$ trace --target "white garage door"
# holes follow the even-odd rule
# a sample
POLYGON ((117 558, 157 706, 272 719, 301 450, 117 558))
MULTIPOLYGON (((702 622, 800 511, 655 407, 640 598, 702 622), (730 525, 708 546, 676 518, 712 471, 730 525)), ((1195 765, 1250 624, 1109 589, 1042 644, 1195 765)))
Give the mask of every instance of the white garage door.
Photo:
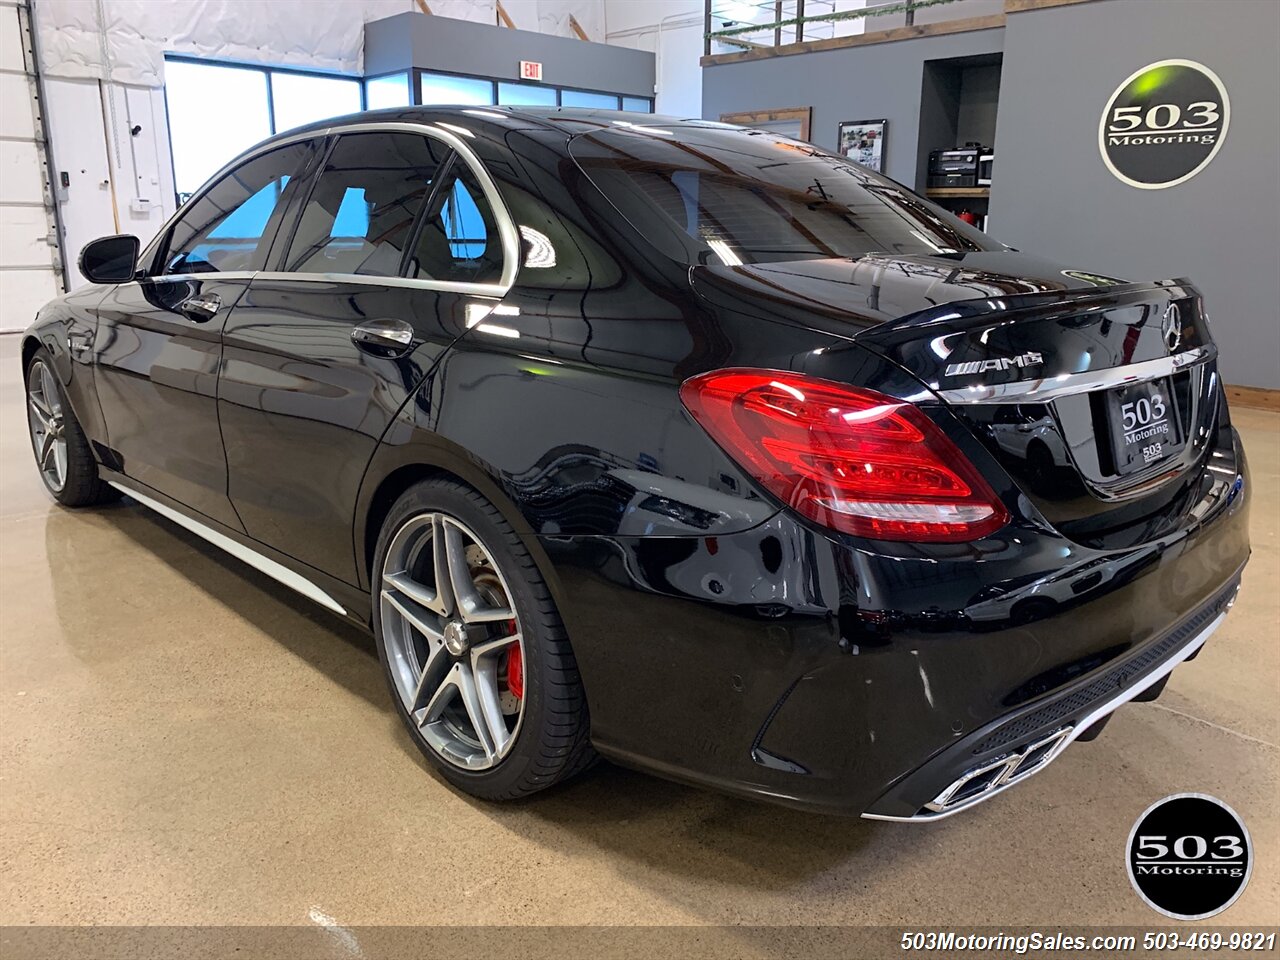
POLYGON ((29 73, 34 67, 24 25, 30 22, 27 8, 9 0, 0 0, 0 332, 22 330, 31 322, 37 309, 62 290, 62 276, 56 241, 56 228, 48 182, 45 145, 39 117, 35 78, 29 73))

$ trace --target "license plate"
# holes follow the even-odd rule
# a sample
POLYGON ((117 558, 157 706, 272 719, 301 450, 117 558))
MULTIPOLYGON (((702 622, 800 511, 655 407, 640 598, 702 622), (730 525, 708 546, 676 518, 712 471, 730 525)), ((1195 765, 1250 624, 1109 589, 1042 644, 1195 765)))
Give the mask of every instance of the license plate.
POLYGON ((1132 474, 1165 460, 1182 448, 1185 440, 1181 433, 1171 381, 1167 378, 1115 388, 1107 394, 1107 406, 1113 454, 1117 475, 1132 474))

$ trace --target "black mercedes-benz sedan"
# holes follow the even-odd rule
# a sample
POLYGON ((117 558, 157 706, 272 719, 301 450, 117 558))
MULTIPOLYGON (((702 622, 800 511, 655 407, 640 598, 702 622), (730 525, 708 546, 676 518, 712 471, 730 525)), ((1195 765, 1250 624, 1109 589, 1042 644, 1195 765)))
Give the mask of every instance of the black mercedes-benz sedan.
POLYGON ((1202 297, 1188 281, 1131 282, 1051 264, 997 243, 899 184, 811 145, 724 124, 595 111, 417 108, 353 116, 280 135, 238 157, 186 203, 144 250, 133 236, 104 237, 84 249, 79 268, 92 284, 51 302, 25 335, 22 352, 32 444, 44 484, 60 504, 79 508, 125 494, 374 634, 394 704, 416 744, 450 783, 483 799, 516 799, 569 777, 599 755, 667 777, 811 809, 903 820, 935 820, 989 798, 1045 768, 1074 741, 1092 739, 1121 703, 1158 697, 1173 668, 1198 654, 1233 602, 1247 555, 1247 470, 1228 412, 1202 297))

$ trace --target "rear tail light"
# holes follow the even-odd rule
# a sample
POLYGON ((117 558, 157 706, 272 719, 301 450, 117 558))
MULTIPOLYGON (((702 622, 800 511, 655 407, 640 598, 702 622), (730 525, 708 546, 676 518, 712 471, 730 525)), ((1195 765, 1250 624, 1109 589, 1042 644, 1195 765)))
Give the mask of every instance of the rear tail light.
POLYGON ((1010 515, 974 467, 933 422, 912 404, 869 390, 790 373, 755 369, 725 369, 694 377, 681 385, 681 400, 695 419, 731 456, 775 496, 807 518, 830 528, 869 538, 904 541, 959 542, 978 539, 1006 525, 1010 515))

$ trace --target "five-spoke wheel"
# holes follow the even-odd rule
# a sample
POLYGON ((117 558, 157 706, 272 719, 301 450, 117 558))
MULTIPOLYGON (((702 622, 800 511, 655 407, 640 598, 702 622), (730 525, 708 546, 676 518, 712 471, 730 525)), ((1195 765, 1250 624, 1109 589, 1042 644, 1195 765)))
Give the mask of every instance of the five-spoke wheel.
POLYGON ((26 356, 26 403, 29 434, 41 479, 56 501, 65 506, 77 507, 103 503, 118 498, 119 492, 102 479, 92 450, 70 404, 52 358, 44 347, 38 347, 26 356))
POLYGON ((394 536, 383 562, 380 600, 382 627, 397 691, 428 743, 445 759, 467 769, 485 769, 502 760, 517 736, 523 711, 523 650, 519 619, 511 607, 508 588, 491 555, 474 532, 458 520, 439 513, 423 513, 403 524, 394 536))
POLYGON ((27 378, 27 406, 29 430, 39 469, 48 488, 55 494, 61 491, 66 484, 67 472, 67 447, 63 406, 52 371, 44 360, 38 359, 29 366, 27 378))
POLYGON ((382 522, 371 575, 374 622, 379 652, 398 711, 417 746, 447 780, 476 796, 510 800, 545 788, 583 769, 595 757, 589 742, 589 719, 576 661, 549 589, 525 542, 495 506, 475 490, 451 478, 437 477, 412 485, 399 496, 382 522))

